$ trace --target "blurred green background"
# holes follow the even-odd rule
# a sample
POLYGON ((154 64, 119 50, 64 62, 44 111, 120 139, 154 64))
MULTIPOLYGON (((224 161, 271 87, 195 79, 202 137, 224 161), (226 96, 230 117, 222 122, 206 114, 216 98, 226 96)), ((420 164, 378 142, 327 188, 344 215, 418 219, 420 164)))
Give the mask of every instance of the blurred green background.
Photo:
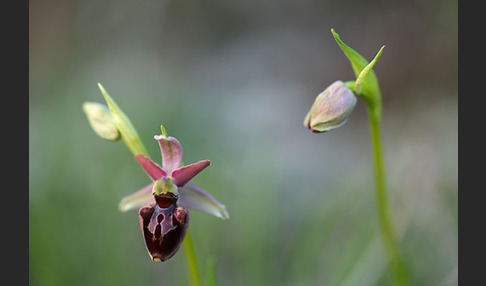
POLYGON ((30 0, 29 71, 29 276, 31 285, 189 285, 183 250, 166 263, 151 262, 144 245, 136 210, 121 214, 117 208, 120 199, 148 183, 148 178, 122 142, 112 143, 96 137, 80 107, 84 101, 104 102, 96 83, 100 82, 132 120, 153 159, 160 158, 158 146, 152 135, 159 134, 161 124, 183 144, 185 164, 209 158, 213 164, 192 181, 225 204, 232 218, 226 221, 192 210, 191 230, 202 274, 210 260, 214 259, 219 285, 389 285, 390 280, 378 231, 366 108, 360 100, 345 126, 324 134, 312 134, 302 122, 316 95, 336 80, 354 80, 351 66, 329 32, 333 27, 345 42, 370 61, 382 45, 387 45, 375 69, 381 86, 384 108, 382 129, 387 179, 393 215, 414 285, 457 285, 458 237, 457 22, 457 1, 445 0, 415 1, 356 1, 344 0, 224 1, 206 0, 150 1, 30 0))

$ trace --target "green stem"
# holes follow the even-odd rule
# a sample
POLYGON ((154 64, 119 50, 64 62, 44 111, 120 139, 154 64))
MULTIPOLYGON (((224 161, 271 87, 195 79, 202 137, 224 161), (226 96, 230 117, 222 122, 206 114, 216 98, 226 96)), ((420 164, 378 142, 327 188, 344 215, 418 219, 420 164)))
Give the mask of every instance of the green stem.
POLYGON ((380 121, 374 111, 369 108, 369 115, 372 147, 374 158, 375 177, 376 187, 375 191, 377 203, 378 216, 380 229, 386 252, 390 261, 393 277, 394 285, 409 285, 408 276, 403 258, 400 252, 397 239, 393 229, 388 202, 383 164, 381 143, 380 130, 380 121))
POLYGON ((188 229, 183 243, 187 262, 187 267, 191 277, 191 282, 193 286, 201 286, 201 280, 199 274, 196 257, 192 241, 191 232, 190 234, 190 229, 188 229))
POLYGON ((384 45, 379 51, 375 57, 370 63, 362 56, 343 42, 338 34, 331 28, 334 38, 350 62, 357 79, 355 82, 346 82, 345 85, 364 100, 367 106, 369 115, 371 134, 371 142, 373 153, 375 172, 377 206, 379 223, 381 233, 386 252, 388 256, 392 270, 394 285, 409 285, 408 276, 404 262, 399 249, 397 239, 394 233, 388 204, 382 155, 380 132, 381 104, 381 95, 376 75, 372 69, 380 57, 384 47, 384 45))

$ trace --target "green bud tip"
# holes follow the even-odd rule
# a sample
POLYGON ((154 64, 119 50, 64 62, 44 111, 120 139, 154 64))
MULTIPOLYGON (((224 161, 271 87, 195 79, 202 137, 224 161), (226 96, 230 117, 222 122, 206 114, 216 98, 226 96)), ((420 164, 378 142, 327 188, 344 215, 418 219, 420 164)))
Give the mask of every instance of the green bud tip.
POLYGON ((166 131, 163 125, 161 125, 160 128, 161 128, 162 136, 165 136, 163 137, 168 138, 167 132, 166 131))

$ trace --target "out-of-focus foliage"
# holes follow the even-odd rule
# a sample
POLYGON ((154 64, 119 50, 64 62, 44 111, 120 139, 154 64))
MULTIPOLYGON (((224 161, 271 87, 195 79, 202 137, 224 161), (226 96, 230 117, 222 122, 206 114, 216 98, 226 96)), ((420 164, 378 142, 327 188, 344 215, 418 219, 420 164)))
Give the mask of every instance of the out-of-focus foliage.
POLYGON ((225 221, 192 210, 190 226, 201 270, 212 260, 219 285, 389 285, 385 256, 378 235, 366 110, 360 100, 344 127, 316 136, 301 124, 316 95, 335 80, 353 80, 355 75, 329 31, 333 27, 349 45, 371 60, 380 46, 387 45, 375 69, 383 97, 383 141, 392 209, 414 285, 457 285, 457 1, 212 1, 30 1, 29 208, 29 272, 31 285, 187 285, 188 281, 183 252, 164 263, 153 263, 146 252, 136 211, 121 214, 117 207, 120 199, 148 183, 147 177, 122 142, 107 142, 94 134, 81 108, 83 101, 104 102, 97 85, 100 81, 130 118, 154 160, 158 155, 158 146, 152 136, 159 133, 161 124, 183 144, 185 163, 208 159, 213 163, 193 181, 225 204, 232 218, 225 221))

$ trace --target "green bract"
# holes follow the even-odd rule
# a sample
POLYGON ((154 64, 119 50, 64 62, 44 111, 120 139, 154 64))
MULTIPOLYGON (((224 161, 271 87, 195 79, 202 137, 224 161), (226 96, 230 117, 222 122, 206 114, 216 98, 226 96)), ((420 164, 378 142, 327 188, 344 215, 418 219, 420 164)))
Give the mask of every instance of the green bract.
POLYGON ((130 120, 110 96, 100 83, 98 83, 99 88, 107 103, 109 109, 111 113, 112 119, 115 125, 120 133, 122 138, 129 149, 135 154, 142 154, 148 157, 148 152, 147 152, 130 120))
POLYGON ((347 82, 347 86, 363 99, 369 107, 375 114, 376 118, 381 119, 381 94, 377 78, 372 68, 381 55, 384 45, 379 51, 370 64, 363 56, 362 56, 343 42, 338 34, 332 28, 331 31, 336 41, 350 62, 353 70, 357 79, 356 82, 347 82))

